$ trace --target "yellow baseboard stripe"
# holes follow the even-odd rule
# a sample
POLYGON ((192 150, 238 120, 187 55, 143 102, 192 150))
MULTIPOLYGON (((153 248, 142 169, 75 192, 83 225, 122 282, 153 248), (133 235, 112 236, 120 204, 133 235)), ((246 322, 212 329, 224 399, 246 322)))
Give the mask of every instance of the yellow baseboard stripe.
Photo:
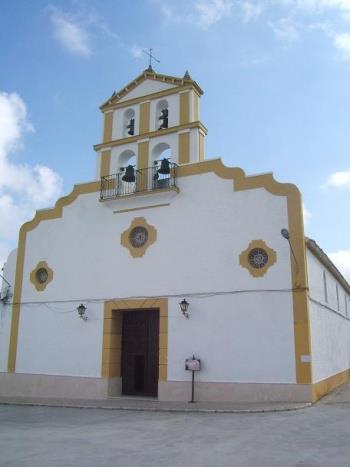
POLYGON ((312 387, 312 401, 314 402, 318 400, 328 393, 342 384, 346 382, 350 379, 350 369, 346 369, 348 370, 343 371, 325 379, 313 384, 312 387))

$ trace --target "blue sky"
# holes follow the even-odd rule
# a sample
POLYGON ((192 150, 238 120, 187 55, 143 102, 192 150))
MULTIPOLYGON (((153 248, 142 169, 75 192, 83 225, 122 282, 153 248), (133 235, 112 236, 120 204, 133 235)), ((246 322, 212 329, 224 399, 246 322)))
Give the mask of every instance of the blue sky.
POLYGON ((0 14, 0 264, 15 245, 20 223, 31 218, 35 209, 52 205, 58 196, 70 192, 74 183, 87 181, 95 178, 95 154, 91 146, 101 141, 101 114, 98 107, 116 89, 121 88, 147 67, 147 58, 141 50, 152 46, 161 63, 154 67, 160 73, 182 76, 187 68, 206 93, 201 100, 201 118, 209 131, 206 142, 206 158, 221 157, 226 165, 243 167, 247 174, 273 171, 276 179, 295 183, 302 190, 306 211, 306 233, 317 241, 344 273, 350 279, 350 126, 350 0, 136 0, 129 2, 114 0, 88 0, 36 1, 14 0, 1 4, 0 14))

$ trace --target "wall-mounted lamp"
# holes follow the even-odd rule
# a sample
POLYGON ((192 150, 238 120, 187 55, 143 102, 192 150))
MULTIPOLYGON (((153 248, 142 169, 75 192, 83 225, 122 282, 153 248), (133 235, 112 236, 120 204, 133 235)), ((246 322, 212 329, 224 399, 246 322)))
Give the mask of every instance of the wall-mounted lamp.
POLYGON ((85 321, 87 321, 87 316, 85 316, 86 308, 83 304, 80 304, 77 308, 78 313, 80 318, 81 318, 85 321))
POLYGON ((189 314, 188 310, 189 304, 186 300, 187 299, 183 299, 179 304, 181 311, 183 314, 187 319, 189 318, 189 314))
POLYGON ((288 230, 284 228, 281 231, 281 235, 288 241, 292 254, 296 264, 296 270, 299 271, 299 267, 298 262, 293 249, 290 239, 290 234, 288 230))

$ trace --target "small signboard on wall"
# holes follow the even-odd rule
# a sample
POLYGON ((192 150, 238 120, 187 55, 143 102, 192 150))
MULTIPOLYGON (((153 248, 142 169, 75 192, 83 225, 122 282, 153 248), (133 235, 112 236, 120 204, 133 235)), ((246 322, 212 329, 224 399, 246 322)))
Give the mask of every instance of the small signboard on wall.
POLYGON ((201 360, 196 358, 189 358, 191 359, 186 359, 185 364, 185 369, 189 371, 200 371, 201 369, 201 360))
POLYGON ((194 375, 196 371, 200 371, 201 369, 201 360, 193 355, 193 357, 185 360, 185 369, 192 372, 191 399, 189 402, 193 403, 194 401, 194 375))

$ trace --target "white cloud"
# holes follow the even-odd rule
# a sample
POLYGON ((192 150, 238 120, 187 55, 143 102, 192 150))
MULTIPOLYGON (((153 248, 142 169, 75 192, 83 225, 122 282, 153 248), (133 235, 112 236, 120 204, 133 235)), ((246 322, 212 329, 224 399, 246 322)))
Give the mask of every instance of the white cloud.
POLYGON ((307 209, 306 205, 303 202, 303 215, 305 227, 309 222, 312 217, 312 216, 311 212, 307 209))
POLYGON ((342 33, 338 34, 333 34, 333 39, 335 47, 339 50, 341 57, 345 60, 350 60, 350 33, 342 33))
MULTIPOLYGON (((303 21, 308 21, 306 17, 313 18, 317 15, 317 17, 321 17, 321 21, 311 22, 306 26, 305 30, 314 31, 318 30, 322 32, 331 39, 332 43, 339 53, 339 57, 344 60, 350 61, 350 32, 344 31, 344 21, 350 23, 350 0, 274 0, 274 5, 282 5, 289 9, 288 13, 290 17, 294 17, 298 15, 304 15, 303 21), (324 19, 328 20, 325 23, 324 19)), ((300 36, 300 27, 293 31, 293 28, 280 28, 276 27, 274 32, 281 38, 294 40, 300 36)), ((346 23, 345 27, 349 26, 346 23)))
POLYGON ((269 24, 274 33, 279 40, 290 42, 294 42, 298 40, 300 35, 299 30, 297 26, 291 18, 286 17, 279 20, 275 22, 270 22, 269 24))
POLYGON ((34 130, 28 119, 26 105, 17 93, 10 94, 2 92, 0 96, 0 218, 0 266, 4 261, 9 251, 16 243, 16 239, 19 227, 25 221, 31 218, 34 213, 35 209, 46 206, 56 199, 61 190, 61 179, 58 174, 46 166, 38 165, 32 167, 24 164, 12 163, 11 154, 23 146, 22 139, 25 134, 34 130))
MULTIPOLYGON (((149 0, 150 3, 156 5, 158 11, 160 11, 165 21, 169 23, 179 24, 186 24, 206 30, 224 18, 230 16, 233 5, 236 0, 197 0, 190 2, 183 0, 179 0, 175 3, 170 0, 149 0)), ((253 3, 252 0, 238 0, 238 2, 253 3)), ((253 5, 252 3, 251 13, 253 16, 253 5)))
POLYGON ((67 14, 54 7, 49 10, 51 11, 50 18, 54 29, 54 33, 56 38, 62 46, 72 54, 86 57, 91 55, 92 51, 91 50, 89 36, 83 25, 79 23, 67 14))
POLYGON ((345 188, 350 189, 350 170, 346 171, 339 171, 332 174, 327 178, 326 185, 327 187, 338 188, 345 188))
POLYGON ((223 18, 230 15, 233 4, 232 0, 199 0, 195 5, 195 9, 197 13, 198 17, 199 25, 205 29, 221 20, 223 18))
POLYGON ((335 9, 341 12, 346 12, 350 11, 350 0, 275 0, 275 3, 289 6, 309 12, 323 12, 324 10, 335 9))
POLYGON ((144 56, 142 48, 136 45, 133 45, 130 50, 133 57, 138 58, 140 58, 144 56))
POLYGON ((341 250, 336 252, 327 254, 331 260, 348 281, 350 281, 350 250, 341 250))
POLYGON ((255 20, 261 15, 262 11, 262 5, 259 3, 253 3, 252 1, 244 0, 240 2, 240 7, 242 11, 243 15, 243 18, 244 22, 248 22, 254 20, 255 20))

